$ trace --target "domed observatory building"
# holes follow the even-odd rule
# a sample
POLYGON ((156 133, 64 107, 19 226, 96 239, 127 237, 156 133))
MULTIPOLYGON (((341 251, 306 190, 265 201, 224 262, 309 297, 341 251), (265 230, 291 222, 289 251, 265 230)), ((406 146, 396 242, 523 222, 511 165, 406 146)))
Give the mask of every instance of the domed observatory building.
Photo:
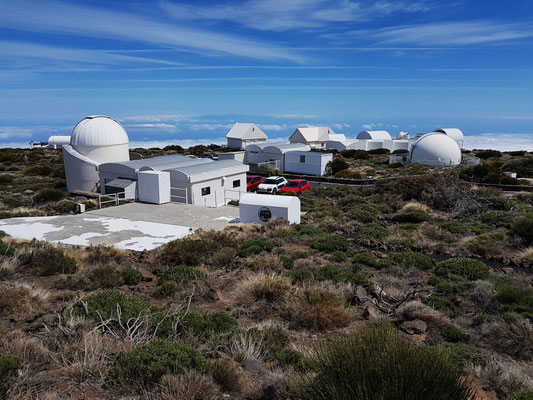
POLYGON ((411 147, 409 155, 409 161, 412 163, 416 163, 436 167, 455 166, 461 164, 461 149, 458 144, 453 138, 446 134, 434 132, 422 136, 411 147))
POLYGON ((442 133, 447 135, 456 141, 461 149, 464 147, 464 136, 463 132, 459 129, 455 128, 445 128, 441 129, 437 129, 433 131, 437 133, 442 133))
POLYGON ((76 191, 97 192, 100 179, 97 169, 98 165, 111 162, 129 161, 129 152, 128 148, 129 140, 127 133, 120 123, 112 118, 105 116, 89 116, 80 121, 74 128, 67 144, 62 144, 67 186, 69 192, 76 191))

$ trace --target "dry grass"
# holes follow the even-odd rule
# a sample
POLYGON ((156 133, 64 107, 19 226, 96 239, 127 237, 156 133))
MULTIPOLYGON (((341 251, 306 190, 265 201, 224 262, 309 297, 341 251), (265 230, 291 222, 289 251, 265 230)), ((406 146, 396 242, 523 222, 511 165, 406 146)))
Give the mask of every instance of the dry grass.
POLYGON ((432 211, 432 209, 428 206, 424 204, 420 203, 416 201, 409 201, 402 207, 400 211, 402 212, 413 211, 420 211, 428 213, 432 211))
POLYGON ((519 257, 533 262, 533 246, 531 246, 527 248, 519 253, 519 257))
POLYGON ((395 313, 395 317, 401 320, 410 320, 419 319, 429 324, 433 324, 437 326, 442 326, 449 323, 449 320, 439 311, 419 301, 412 301, 404 304, 397 309, 395 313))
POLYGON ((289 279, 278 275, 267 275, 263 273, 258 273, 250 276, 241 282, 235 290, 234 295, 236 302, 242 305, 249 305, 261 300, 264 300, 268 302, 283 302, 288 295, 291 289, 291 284, 289 279))
POLYGON ((168 374, 163 376, 161 380, 161 388, 160 399, 165 400, 215 400, 221 398, 219 390, 216 384, 210 376, 201 373, 194 370, 186 370, 183 374, 177 375, 168 374))
POLYGON ((246 359, 259 362, 264 360, 266 355, 266 350, 261 337, 247 333, 242 333, 234 337, 229 347, 229 352, 233 359, 240 362, 246 359))
POLYGON ((46 304, 51 292, 35 287, 29 284, 17 282, 18 283, 0 283, 0 314, 5 316, 13 314, 19 316, 31 314, 36 309, 46 304))
POLYGON ((498 358, 494 358, 487 367, 479 371, 480 376, 503 398, 513 393, 530 390, 533 390, 533 363, 517 362, 513 360, 498 358))
POLYGON ((510 322, 501 321, 482 326, 482 333, 485 343, 492 348, 502 353, 510 356, 516 359, 527 361, 533 361, 533 324, 527 319, 510 322))
POLYGON ((108 264, 109 262, 113 262, 119 264, 125 260, 128 256, 128 252, 125 250, 118 249, 114 247, 101 245, 97 245, 95 246, 90 246, 86 248, 83 254, 82 259, 85 263, 92 265, 99 264, 108 264))

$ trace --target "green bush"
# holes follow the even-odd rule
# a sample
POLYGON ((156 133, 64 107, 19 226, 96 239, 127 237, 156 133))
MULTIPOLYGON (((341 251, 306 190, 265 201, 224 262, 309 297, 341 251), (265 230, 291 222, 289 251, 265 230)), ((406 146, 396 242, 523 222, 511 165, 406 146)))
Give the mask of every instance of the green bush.
POLYGON ((359 171, 348 168, 346 169, 341 170, 334 174, 335 178, 348 179, 362 179, 363 177, 361 173, 359 171))
POLYGON ((293 284, 295 283, 309 281, 313 279, 313 272, 307 269, 293 269, 286 274, 293 284))
POLYGON ((383 240, 389 235, 389 231, 384 227, 376 223, 365 224, 358 234, 358 238, 363 239, 370 239, 383 240))
POLYGON ((423 303, 424 303, 442 312, 452 318, 458 316, 459 310, 457 306, 451 301, 443 297, 432 295, 423 299, 423 303))
POLYGON ((453 258, 444 261, 438 264, 436 271, 437 275, 446 276, 453 275, 472 280, 484 279, 488 277, 490 270, 482 261, 466 258, 453 258))
POLYGON ((22 366, 22 360, 18 357, 6 355, 0 355, 0 400, 7 399, 6 395, 11 386, 15 383, 17 376, 17 372, 22 366))
POLYGON ((348 242, 346 238, 340 235, 334 234, 326 234, 319 236, 311 243, 311 247, 316 250, 327 253, 332 253, 338 251, 346 251, 348 248, 348 242))
POLYGON ((3 255, 11 257, 12 256, 15 254, 15 249, 12 245, 8 244, 3 241, 0 240, 0 255, 3 255))
POLYGON ((237 370, 233 364, 229 360, 221 359, 211 360, 208 364, 208 370, 211 375, 216 383, 221 387, 224 392, 238 392, 241 388, 241 383, 240 376, 237 370))
POLYGON ((162 285, 166 282, 171 281, 175 282, 179 285, 184 285, 192 281, 198 281, 207 282, 206 276, 203 272, 196 269, 192 267, 185 265, 180 266, 172 267, 163 272, 161 276, 158 281, 158 285, 162 285))
POLYGON ((462 378, 462 370, 453 361, 447 353, 425 346, 416 346, 405 340, 390 326, 385 325, 367 329, 352 338, 341 340, 322 348, 314 359, 315 373, 302 375, 299 387, 299 400, 323 400, 330 399, 343 400, 408 399, 469 400, 473 394, 468 385, 462 378))
POLYGON ((268 358, 275 361, 275 353, 283 349, 287 348, 291 341, 289 336, 282 327, 277 326, 273 326, 262 329, 252 328, 247 330, 246 334, 254 338, 258 341, 262 343, 268 354, 268 358))
POLYGON ((284 268, 289 270, 293 268, 294 264, 294 260, 292 258, 285 256, 280 256, 280 259, 282 263, 284 268))
POLYGON ((44 188, 40 190, 39 190, 35 196, 34 195, 34 200, 38 202, 46 202, 57 201, 61 200, 66 196, 65 192, 61 191, 61 190, 50 188, 44 188))
POLYGON ((133 286, 138 284, 142 279, 142 274, 139 270, 132 268, 126 268, 120 271, 123 280, 126 285, 128 285, 133 286))
POLYGON ((296 350, 288 348, 283 349, 279 350, 275 353, 275 360, 282 366, 294 366, 298 365, 301 361, 302 357, 301 353, 296 350))
POLYGON ((327 166, 330 168, 332 176, 333 175, 334 175, 338 172, 346 169, 349 168, 349 164, 344 160, 342 158, 336 157, 332 161, 328 162, 327 166))
POLYGON ((333 282, 337 282, 350 283, 356 286, 368 286, 370 283, 367 277, 360 273, 353 272, 340 268, 336 266, 323 266, 313 272, 314 278, 319 281, 327 280, 331 280, 333 282))
POLYGON ((349 150, 344 150, 340 152, 341 156, 345 158, 350 158, 358 160, 365 160, 370 158, 370 157, 367 151, 363 150, 351 149, 347 149, 349 150))
POLYGON ((373 255, 367 252, 361 252, 363 253, 358 253, 353 256, 351 261, 355 264, 360 264, 376 268, 378 268, 379 262, 373 255))
POLYGON ((431 258, 421 253, 409 251, 405 252, 397 253, 393 255, 393 260, 399 265, 403 267, 410 268, 415 268, 423 270, 428 270, 433 268, 433 262, 431 258))
POLYGON ((390 150, 389 150, 385 148, 377 148, 379 149, 374 149, 368 150, 368 154, 375 155, 379 155, 390 154, 390 150))
POLYGON ((415 210, 411 211, 407 211, 395 214, 392 218, 392 221, 400 223, 420 223, 432 220, 431 216, 427 213, 423 211, 419 210, 415 210))
POLYGON ((523 392, 515 393, 505 398, 505 400, 533 400, 533 390, 523 392))
POLYGON ((184 316, 180 324, 180 331, 183 333, 190 333, 193 337, 205 340, 209 339, 215 335, 225 335, 230 334, 236 331, 238 327, 238 324, 236 320, 226 313, 220 312, 204 315, 194 312, 187 312, 184 316))
POLYGON ((483 159, 494 158, 498 158, 502 157, 502 153, 500 151, 494 150, 483 150, 481 151, 476 151, 475 153, 476 157, 483 159))
POLYGON ((111 289, 122 285, 124 281, 120 271, 117 270, 116 267, 109 265, 105 265, 103 266, 98 266, 92 269, 88 275, 89 280, 93 283, 93 288, 98 288, 111 289))
POLYGON ((259 239, 253 240, 247 240, 242 244, 238 253, 239 257, 247 257, 252 255, 261 253, 263 251, 271 251, 274 247, 272 243, 268 241, 259 239))
POLYGON ((24 175, 35 175, 46 176, 50 175, 53 171, 53 170, 50 166, 44 165, 37 165, 26 168, 24 171, 24 175))
POLYGON ((503 311, 507 313, 514 313, 533 320, 533 289, 522 285, 511 282, 505 282, 502 284, 497 285, 496 298, 503 306, 503 311))
POLYGON ((204 371, 207 366, 207 362, 201 353, 184 343, 158 339, 146 344, 134 347, 131 351, 118 353, 109 371, 109 377, 111 381, 130 387, 139 389, 146 386, 158 383, 163 375, 171 373, 174 374, 180 374, 186 369, 193 369, 204 371))
POLYGON ((12 183, 14 180, 14 176, 9 174, 0 174, 0 184, 5 184, 12 183))
POLYGON ((334 251, 331 255, 334 261, 339 262, 345 261, 346 260, 348 256, 346 252, 342 251, 334 251))
POLYGON ((152 294, 155 298, 166 298, 171 297, 178 291, 180 287, 179 286, 176 282, 172 281, 167 281, 162 284, 157 286, 154 290, 152 294))
POLYGON ((445 325, 441 330, 441 334, 444 339, 445 340, 453 343, 460 342, 466 340, 467 336, 465 333, 458 328, 453 325, 445 325))
POLYGON ((62 249, 50 245, 46 245, 41 248, 36 249, 30 253, 22 254, 19 258, 22 267, 31 269, 32 271, 41 276, 50 276, 56 274, 72 274, 76 272, 77 268, 76 260, 66 255, 62 249))
POLYGON ((512 234, 518 237, 523 240, 526 245, 533 245, 533 215, 530 215, 518 218, 513 221, 511 230, 512 234))

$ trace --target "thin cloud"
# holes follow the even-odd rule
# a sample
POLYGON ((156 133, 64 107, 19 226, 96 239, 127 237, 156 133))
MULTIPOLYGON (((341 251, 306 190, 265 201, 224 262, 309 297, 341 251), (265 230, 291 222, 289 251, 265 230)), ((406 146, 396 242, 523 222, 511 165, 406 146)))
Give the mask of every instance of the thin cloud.
POLYGON ((463 22, 449 22, 399 26, 383 28, 375 30, 362 30, 349 32, 348 35, 353 37, 370 38, 382 44, 403 44, 425 46, 461 46, 509 41, 533 37, 533 30, 530 25, 518 23, 505 23, 490 21, 465 21, 463 22))
POLYGON ((10 0, 0 0, 0 26, 19 30, 50 33, 67 33, 72 35, 148 43, 176 49, 195 49, 217 53, 228 53, 238 56, 257 59, 281 59, 301 62, 303 58, 294 52, 278 49, 259 41, 245 39, 227 34, 184 27, 144 16, 92 7, 76 5, 58 1, 50 1, 22 0, 14 2, 10 0))
POLYGON ((513 151, 522 150, 533 151, 533 133, 484 133, 477 135, 467 135, 464 139, 464 146, 468 149, 493 149, 503 151, 513 151))
POLYGON ((322 0, 249 0, 235 4, 224 4, 204 6, 196 3, 193 5, 182 2, 172 2, 165 0, 161 0, 160 5, 165 12, 179 20, 207 20, 230 21, 254 30, 271 31, 281 31, 322 28, 335 23, 351 23, 364 21, 397 13, 415 13, 424 12, 434 8, 436 3, 425 1, 410 2, 406 1, 390 1, 382 0, 376 1, 322 0))

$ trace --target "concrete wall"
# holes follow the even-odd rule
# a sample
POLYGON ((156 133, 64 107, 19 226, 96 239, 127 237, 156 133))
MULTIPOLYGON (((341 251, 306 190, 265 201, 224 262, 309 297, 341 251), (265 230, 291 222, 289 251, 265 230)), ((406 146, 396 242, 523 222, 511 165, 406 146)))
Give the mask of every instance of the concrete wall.
POLYGON ((67 190, 71 192, 76 190, 90 192, 98 192, 100 179, 97 170, 97 165, 89 160, 84 160, 83 157, 69 146, 65 146, 63 149, 63 155, 67 186, 67 190))
POLYGON ((266 143, 266 139, 243 139, 227 138, 227 145, 229 148, 233 148, 246 149, 247 146, 253 144, 262 144, 266 143))
POLYGON ((242 151, 244 152, 234 152, 222 153, 218 153, 218 160, 235 160, 244 163, 245 161, 246 152, 242 151))
POLYGON ((327 163, 333 160, 333 155, 329 153, 309 152, 301 151, 294 151, 285 153, 285 162, 284 171, 296 173, 300 173, 310 175, 316 175, 318 176, 326 174, 326 167, 327 163), (303 156, 304 162, 300 161, 303 156))

